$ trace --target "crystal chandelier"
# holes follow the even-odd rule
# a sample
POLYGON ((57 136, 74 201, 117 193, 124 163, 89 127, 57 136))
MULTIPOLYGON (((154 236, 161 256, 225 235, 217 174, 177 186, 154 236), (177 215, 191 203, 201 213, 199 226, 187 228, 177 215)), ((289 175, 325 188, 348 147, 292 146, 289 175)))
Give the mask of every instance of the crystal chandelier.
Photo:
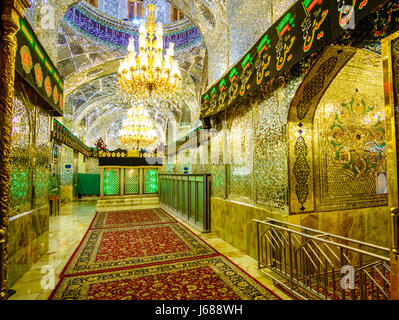
POLYGON ((155 24, 156 12, 156 6, 150 3, 147 7, 149 16, 146 24, 142 23, 139 29, 139 50, 138 55, 135 50, 135 42, 133 37, 129 39, 128 54, 121 63, 118 71, 119 75, 119 84, 121 91, 128 94, 130 99, 138 99, 142 100, 151 97, 157 99, 173 99, 176 94, 182 85, 180 72, 178 62, 173 58, 174 54, 174 43, 170 42, 165 56, 163 56, 163 29, 161 23, 155 24))
POLYGON ((121 144, 125 146, 132 147, 146 148, 151 145, 156 141, 156 137, 155 133, 153 129, 152 122, 146 113, 143 104, 129 110, 127 119, 125 119, 123 123, 123 127, 119 133, 119 139, 121 144))

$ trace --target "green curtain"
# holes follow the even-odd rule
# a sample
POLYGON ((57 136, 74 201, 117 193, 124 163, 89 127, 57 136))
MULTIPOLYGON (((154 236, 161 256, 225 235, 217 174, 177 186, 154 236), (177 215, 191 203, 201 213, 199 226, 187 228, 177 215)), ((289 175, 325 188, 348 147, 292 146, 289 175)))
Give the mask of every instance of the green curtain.
POLYGON ((94 195, 99 196, 100 194, 100 178, 101 180, 100 174, 78 174, 78 189, 79 195, 89 195, 87 196, 94 195))

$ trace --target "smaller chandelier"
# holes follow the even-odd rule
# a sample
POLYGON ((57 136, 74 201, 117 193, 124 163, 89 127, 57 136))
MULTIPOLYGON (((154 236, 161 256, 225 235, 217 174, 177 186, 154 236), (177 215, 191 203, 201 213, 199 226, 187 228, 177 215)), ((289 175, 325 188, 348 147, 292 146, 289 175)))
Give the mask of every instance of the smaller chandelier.
POLYGON ((135 42, 133 37, 129 39, 128 54, 121 63, 118 71, 119 75, 119 85, 123 92, 129 94, 131 99, 145 99, 151 97, 162 99, 173 98, 181 87, 181 75, 177 61, 173 59, 174 53, 174 43, 170 42, 165 56, 163 56, 163 29, 161 23, 155 24, 156 12, 156 6, 150 3, 147 7, 149 14, 148 20, 146 24, 141 24, 139 31, 139 50, 138 55, 135 50, 135 42))
POLYGON ((153 129, 152 122, 146 113, 143 104, 129 110, 128 114, 128 118, 124 120, 123 124, 123 128, 119 131, 119 139, 121 144, 125 146, 130 147, 146 148, 154 143, 157 139, 155 133, 153 129))

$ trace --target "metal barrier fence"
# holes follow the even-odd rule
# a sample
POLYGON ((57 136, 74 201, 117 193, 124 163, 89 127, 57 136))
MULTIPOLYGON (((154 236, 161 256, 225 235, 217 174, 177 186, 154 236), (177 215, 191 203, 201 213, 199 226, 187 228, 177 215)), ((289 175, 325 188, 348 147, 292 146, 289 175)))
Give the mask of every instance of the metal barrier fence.
POLYGON ((183 219, 203 232, 210 232, 210 225, 210 174, 159 174, 159 191, 160 207, 165 209, 179 216, 183 219))
POLYGON ((301 226, 288 223, 273 219, 269 219, 262 221, 253 219, 257 225, 258 257, 258 268, 270 277, 282 287, 300 299, 351 300, 390 300, 390 268, 389 249, 371 244, 301 226), (263 269, 268 269, 273 272, 267 272, 263 269))

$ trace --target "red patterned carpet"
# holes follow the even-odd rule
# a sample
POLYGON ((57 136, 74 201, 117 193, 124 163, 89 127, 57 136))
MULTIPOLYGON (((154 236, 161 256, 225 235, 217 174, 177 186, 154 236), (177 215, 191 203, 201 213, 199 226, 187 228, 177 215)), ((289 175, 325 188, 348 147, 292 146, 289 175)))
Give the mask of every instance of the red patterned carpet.
POLYGON ((179 223, 169 223, 171 224, 149 225, 118 228, 89 230, 79 248, 75 253, 66 269, 63 271, 62 275, 68 275, 113 270, 130 267, 134 267, 167 261, 171 261, 183 259, 214 255, 218 253, 203 241, 179 223))
POLYGON ((96 216, 91 228, 93 229, 119 227, 139 225, 164 223, 177 222, 174 218, 160 209, 146 209, 148 210, 125 211, 99 212, 96 216))
POLYGON ((240 269, 223 256, 214 256, 216 257, 198 259, 187 261, 161 264, 157 265, 103 273, 83 275, 64 278, 50 297, 57 300, 166 300, 273 300, 280 299, 240 269))
POLYGON ((48 299, 63 300, 196 300, 252 300, 256 299, 273 300, 281 299, 246 273, 165 212, 158 209, 151 210, 122 211, 97 214, 84 238, 63 271, 59 283, 48 299))

